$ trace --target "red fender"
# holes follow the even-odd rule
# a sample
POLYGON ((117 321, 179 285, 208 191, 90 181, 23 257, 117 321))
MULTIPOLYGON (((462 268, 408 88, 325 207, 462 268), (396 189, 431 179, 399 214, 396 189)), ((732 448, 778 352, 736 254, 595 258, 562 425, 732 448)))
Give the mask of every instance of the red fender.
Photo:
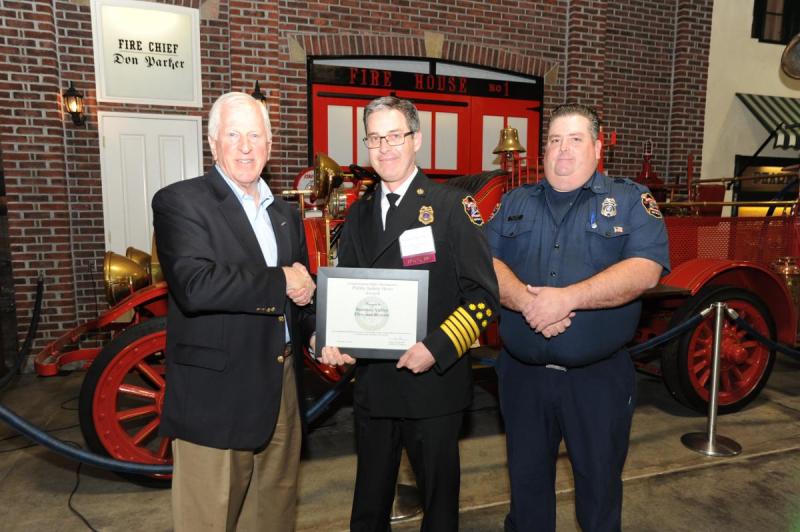
POLYGON ((78 344, 87 333, 103 330, 121 329, 146 319, 137 312, 127 321, 123 319, 125 315, 137 309, 146 309, 151 316, 164 316, 167 312, 167 286, 164 281, 138 290, 127 297, 101 315, 96 319, 82 324, 70 330, 43 348, 34 358, 34 367, 39 376, 52 376, 57 374, 63 365, 78 361, 92 361, 100 351, 101 347, 80 348, 64 351, 67 346, 78 344))
POLYGON ((749 290, 759 296, 768 307, 776 324, 779 341, 791 346, 795 345, 797 323, 797 312, 789 291, 783 279, 770 269, 758 263, 738 260, 710 259, 692 259, 678 265, 667 275, 661 279, 661 284, 686 289, 693 295, 707 285, 729 285, 749 290))

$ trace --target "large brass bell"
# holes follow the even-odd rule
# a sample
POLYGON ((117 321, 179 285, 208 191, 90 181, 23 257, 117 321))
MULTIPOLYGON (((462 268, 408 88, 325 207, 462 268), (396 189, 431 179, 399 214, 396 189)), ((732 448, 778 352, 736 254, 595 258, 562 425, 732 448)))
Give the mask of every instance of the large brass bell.
POLYGON ((318 205, 327 203, 331 192, 342 184, 344 178, 343 173, 339 165, 332 159, 323 153, 319 153, 315 156, 314 169, 314 178, 312 188, 312 197, 318 205))
POLYGON ((525 153, 526 149, 520 144, 519 140, 518 129, 511 127, 505 127, 500 132, 500 139, 498 144, 492 152, 494 154, 504 153, 509 155, 513 152, 525 153))

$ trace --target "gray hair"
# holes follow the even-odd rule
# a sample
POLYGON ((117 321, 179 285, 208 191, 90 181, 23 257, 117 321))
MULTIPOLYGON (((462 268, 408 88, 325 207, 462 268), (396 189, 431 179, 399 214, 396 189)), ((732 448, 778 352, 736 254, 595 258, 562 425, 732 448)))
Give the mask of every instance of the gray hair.
POLYGON ((592 108, 585 105, 573 103, 559 105, 550 112, 549 123, 552 124, 555 119, 566 116, 580 115, 589 121, 591 134, 594 141, 599 140, 600 122, 597 112, 592 108))
POLYGON ((252 103, 256 103, 261 113, 264 120, 265 129, 267 133, 267 139, 271 140, 272 134, 270 121, 267 110, 261 102, 255 99, 249 94, 242 92, 229 92, 219 97, 214 103, 209 113, 208 134, 210 138, 216 139, 218 135, 221 112, 224 106, 233 102, 252 103))
POLYGON ((363 120, 365 131, 367 130, 367 119, 373 112, 388 110, 397 110, 405 116, 410 131, 415 133, 420 130, 420 121, 418 111, 411 101, 391 96, 386 96, 371 101, 364 110, 363 116, 363 120))

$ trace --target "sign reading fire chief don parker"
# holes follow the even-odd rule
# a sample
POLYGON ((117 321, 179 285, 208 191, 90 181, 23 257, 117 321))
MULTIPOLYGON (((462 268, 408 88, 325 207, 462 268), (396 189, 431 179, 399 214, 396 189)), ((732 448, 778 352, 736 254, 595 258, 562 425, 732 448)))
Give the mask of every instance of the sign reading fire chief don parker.
POLYGON ((426 270, 376 269, 354 268, 319 268, 317 282, 317 346, 336 346, 343 352, 359 358, 399 359, 406 350, 424 337, 427 320, 428 274, 426 270))
POLYGON ((133 0, 92 0, 91 6, 97 97, 99 101, 154 104, 200 107, 202 103, 199 47, 199 11, 195 9, 133 0))

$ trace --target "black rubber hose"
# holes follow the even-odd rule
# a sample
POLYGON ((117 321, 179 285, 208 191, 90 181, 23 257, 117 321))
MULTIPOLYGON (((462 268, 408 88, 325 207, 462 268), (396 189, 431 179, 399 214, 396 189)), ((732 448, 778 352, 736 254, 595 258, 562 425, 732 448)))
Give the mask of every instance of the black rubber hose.
POLYGON ((121 473, 152 475, 167 475, 172 473, 172 465, 150 465, 133 462, 122 461, 95 454, 72 446, 42 431, 0 403, 0 420, 6 423, 11 427, 34 442, 42 445, 61 455, 84 464, 121 473))
POLYGON ((311 425, 323 413, 326 411, 332 402, 349 383, 355 370, 355 366, 352 366, 342 375, 339 381, 308 409, 306 413, 306 424, 311 425))
POLYGON ((19 371, 24 361, 28 357, 33 340, 35 338, 38 327, 40 321, 44 282, 43 276, 40 273, 37 280, 36 295, 33 313, 26 337, 22 347, 17 354, 14 364, 7 374, 0 380, 0 391, 2 391, 19 371))

